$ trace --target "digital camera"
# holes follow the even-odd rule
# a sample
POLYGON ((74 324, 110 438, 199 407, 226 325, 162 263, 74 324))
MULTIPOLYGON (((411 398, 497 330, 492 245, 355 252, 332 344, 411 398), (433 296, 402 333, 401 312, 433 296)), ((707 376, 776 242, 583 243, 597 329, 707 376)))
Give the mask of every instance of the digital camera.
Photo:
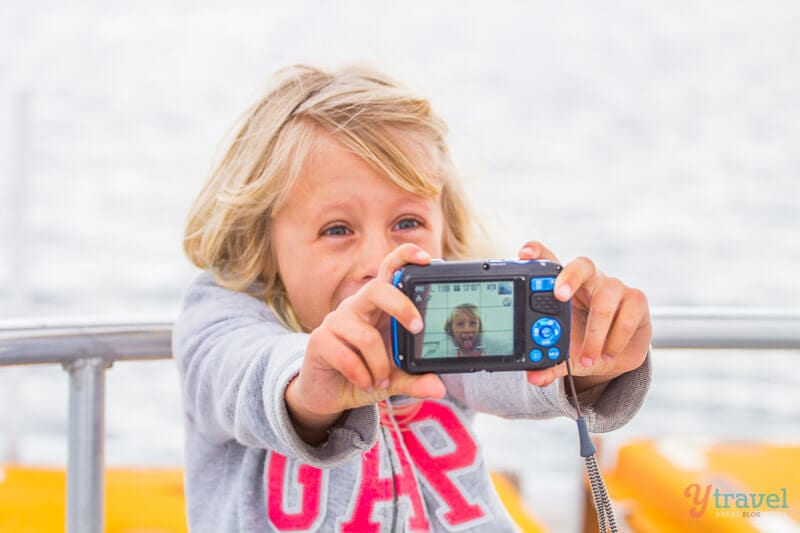
POLYGON ((424 321, 424 329, 415 336, 393 318, 391 322, 393 356, 397 366, 412 374, 473 372, 477 371, 536 370, 551 367, 566 360, 569 351, 571 303, 558 301, 553 294, 555 281, 562 268, 558 263, 538 260, 491 260, 482 262, 454 262, 434 261, 427 265, 407 265, 394 273, 393 284, 411 299, 418 309, 424 321))

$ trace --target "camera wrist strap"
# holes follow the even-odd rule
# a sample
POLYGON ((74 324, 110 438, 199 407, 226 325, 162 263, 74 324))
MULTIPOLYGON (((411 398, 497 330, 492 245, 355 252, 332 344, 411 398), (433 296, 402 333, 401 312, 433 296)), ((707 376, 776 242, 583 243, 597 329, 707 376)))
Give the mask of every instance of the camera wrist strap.
POLYGON ((580 446, 580 454, 585 460, 587 474, 591 488, 594 503, 597 515, 599 529, 600 533, 617 533, 617 528, 610 500, 595 457, 596 449, 589 435, 588 427, 582 415, 575 388, 569 359, 566 359, 567 377, 577 414, 577 422, 580 446))

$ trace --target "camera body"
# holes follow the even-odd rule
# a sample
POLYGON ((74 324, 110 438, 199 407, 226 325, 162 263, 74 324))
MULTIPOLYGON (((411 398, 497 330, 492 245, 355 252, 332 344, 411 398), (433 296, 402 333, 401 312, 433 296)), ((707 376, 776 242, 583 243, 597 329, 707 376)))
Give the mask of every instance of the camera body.
POLYGON ((417 307, 425 323, 424 330, 414 336, 393 318, 391 322, 393 356, 397 366, 412 374, 487 371, 537 370, 547 368, 565 361, 569 352, 571 302, 561 302, 553 295, 554 281, 563 268, 558 263, 538 260, 491 260, 480 262, 454 262, 434 261, 427 265, 407 265, 394 273, 393 284, 411 299, 417 307))

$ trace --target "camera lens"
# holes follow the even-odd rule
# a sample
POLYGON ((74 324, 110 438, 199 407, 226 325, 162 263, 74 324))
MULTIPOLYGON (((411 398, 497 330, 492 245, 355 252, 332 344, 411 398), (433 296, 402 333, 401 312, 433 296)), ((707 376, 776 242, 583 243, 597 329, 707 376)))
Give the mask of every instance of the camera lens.
POLYGON ((482 265, 482 268, 485 270, 489 270, 490 268, 490 264, 488 262, 484 262, 482 265))

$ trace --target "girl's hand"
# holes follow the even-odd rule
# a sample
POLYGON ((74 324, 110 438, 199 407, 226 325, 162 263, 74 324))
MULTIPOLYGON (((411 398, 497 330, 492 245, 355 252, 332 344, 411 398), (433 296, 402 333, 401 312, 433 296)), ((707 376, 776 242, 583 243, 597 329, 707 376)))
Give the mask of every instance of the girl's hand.
MULTIPOLYGON (((643 363, 649 348, 652 336, 652 329, 647 299, 642 291, 628 287, 618 279, 608 277, 598 270, 589 258, 579 257, 567 264, 556 280, 554 291, 556 298, 562 302, 572 298, 572 318, 569 356, 578 392, 609 381, 622 374, 637 368, 643 363)), ((566 365, 561 364, 545 370, 527 372, 527 379, 532 385, 545 386, 566 375, 566 365)), ((519 259, 541 259, 557 261, 556 256, 539 242, 531 241, 524 245, 519 254, 519 259)))
POLYGON ((445 396, 445 387, 437 375, 429 374, 416 376, 405 373, 394 365, 387 350, 389 335, 389 318, 394 317, 407 329, 415 333, 422 330, 423 323, 418 311, 411 301, 391 284, 393 273, 407 263, 427 264, 431 257, 415 244, 404 244, 392 251, 382 262, 377 277, 369 281, 353 295, 343 300, 310 335, 305 357, 298 376, 290 382, 285 394, 286 402, 299 434, 307 442, 314 444, 324 441, 327 430, 346 410, 379 402, 392 395, 400 394, 420 398, 445 396))

